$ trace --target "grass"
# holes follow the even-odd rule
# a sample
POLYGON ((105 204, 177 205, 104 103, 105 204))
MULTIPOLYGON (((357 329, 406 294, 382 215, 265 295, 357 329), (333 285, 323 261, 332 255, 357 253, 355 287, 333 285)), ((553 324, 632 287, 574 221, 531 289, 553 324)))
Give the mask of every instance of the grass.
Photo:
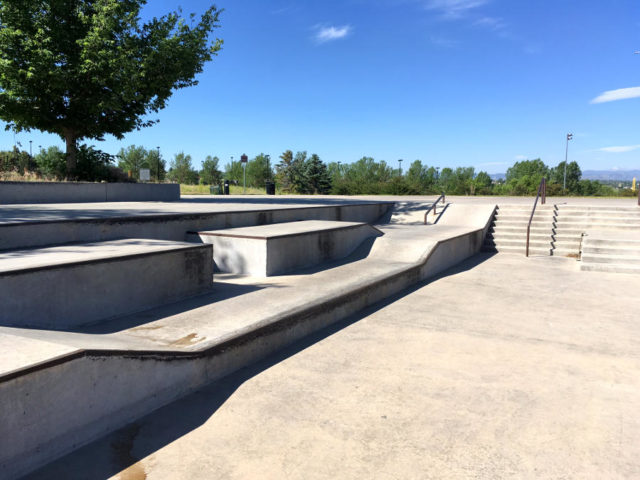
MULTIPOLYGON (((181 195, 210 195, 210 186, 206 185, 192 185, 180 184, 180 191, 181 195)), ((266 193, 265 189, 260 189, 251 187, 247 187, 246 192, 247 195, 263 195, 266 193)), ((230 185, 230 189, 229 193, 232 195, 239 195, 243 194, 243 187, 241 186, 230 185)))

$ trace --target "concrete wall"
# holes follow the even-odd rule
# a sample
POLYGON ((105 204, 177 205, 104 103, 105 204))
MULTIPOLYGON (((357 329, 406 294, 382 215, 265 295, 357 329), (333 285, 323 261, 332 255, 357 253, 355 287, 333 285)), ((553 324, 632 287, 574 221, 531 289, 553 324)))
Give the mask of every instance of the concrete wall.
POLYGON ((393 203, 372 203, 365 204, 312 207, 299 207, 282 209, 188 214, 156 215, 73 220, 26 222, 11 224, 0 224, 0 250, 15 249, 73 242, 92 242, 123 238, 140 238, 185 241, 187 231, 201 231, 304 220, 332 220, 374 223, 392 207, 393 203))
POLYGON ((0 182, 0 204, 70 203, 103 202, 148 201, 161 201, 166 202, 180 200, 179 184, 152 184, 118 183, 24 182, 0 182))
POLYGON ((116 316, 136 312, 182 299, 202 292, 212 286, 212 248, 208 245, 193 245, 188 248, 160 251, 142 255, 130 255, 20 271, 0 273, 0 326, 29 327, 63 330, 85 325, 116 316))

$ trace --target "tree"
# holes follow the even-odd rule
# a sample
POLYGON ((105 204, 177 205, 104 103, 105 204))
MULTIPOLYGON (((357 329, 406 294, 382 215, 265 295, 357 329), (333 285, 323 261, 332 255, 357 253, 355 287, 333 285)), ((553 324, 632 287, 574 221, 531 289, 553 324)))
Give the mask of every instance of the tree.
POLYGON ((256 188, 263 188, 266 181, 273 181, 273 173, 270 162, 270 156, 262 153, 249 161, 246 167, 247 184, 256 188))
POLYGON ((486 195, 492 193, 492 180, 490 176, 487 172, 481 171, 476 176, 473 180, 474 194, 486 195))
POLYGON ((198 183, 198 174, 192 167, 191 163, 192 159, 190 155, 185 155, 183 151, 174 156, 174 158, 171 163, 170 170, 167 176, 172 182, 183 184, 194 184, 198 183))
POLYGON ((224 178, 228 180, 240 183, 243 181, 243 176, 244 172, 243 169, 242 162, 238 161, 231 161, 225 165, 224 178))
POLYGON ((306 172, 307 188, 308 192, 314 194, 326 194, 330 192, 331 188, 331 179, 328 172, 326 164, 321 160, 317 154, 312 154, 306 165, 305 174, 306 172))
POLYGON ((41 149, 39 153, 34 158, 40 172, 43 176, 49 179, 59 179, 64 178, 66 161, 64 152, 56 146, 52 146, 45 149, 41 149))
POLYGON ((147 116, 162 109, 175 90, 198 84, 194 78, 221 48, 222 40, 210 41, 209 36, 218 23, 220 11, 214 6, 210 7, 197 23, 183 20, 177 11, 141 24, 140 11, 146 0, 5 0, 0 3, 0 118, 8 123, 7 128, 17 131, 35 129, 59 135, 66 142, 67 176, 75 176, 78 140, 85 138, 101 140, 106 133, 121 139, 125 133, 156 123, 147 116))
POLYGON ((219 169, 219 158, 215 157, 207 156, 205 160, 202 163, 202 168, 200 172, 200 182, 206 185, 220 185, 222 178, 222 173, 219 169))
POLYGON ((132 145, 126 148, 122 148, 117 155, 118 161, 118 168, 122 169, 125 173, 131 172, 131 178, 139 181, 140 175, 140 168, 149 169, 149 159, 147 150, 141 146, 132 145))
POLYGON ((276 165, 276 179, 279 183, 283 192, 290 193, 293 191, 294 180, 293 163, 293 153, 291 150, 287 150, 280 156, 281 162, 276 165))
POLYGON ((578 163, 574 161, 567 164, 565 161, 561 161, 555 168, 550 169, 549 176, 550 182, 563 186, 564 182, 565 164, 567 165, 566 172, 566 191, 573 194, 578 194, 580 191, 580 182, 582 173, 578 163))

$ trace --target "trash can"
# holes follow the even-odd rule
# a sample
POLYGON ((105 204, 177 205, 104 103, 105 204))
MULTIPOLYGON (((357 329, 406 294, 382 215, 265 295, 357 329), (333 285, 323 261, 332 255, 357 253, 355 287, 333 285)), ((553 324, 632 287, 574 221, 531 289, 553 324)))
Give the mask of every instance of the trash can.
POLYGON ((224 195, 229 195, 229 180, 224 180, 224 195))
POLYGON ((268 195, 275 195, 275 183, 273 182, 267 181, 266 183, 265 181, 266 193, 268 195))

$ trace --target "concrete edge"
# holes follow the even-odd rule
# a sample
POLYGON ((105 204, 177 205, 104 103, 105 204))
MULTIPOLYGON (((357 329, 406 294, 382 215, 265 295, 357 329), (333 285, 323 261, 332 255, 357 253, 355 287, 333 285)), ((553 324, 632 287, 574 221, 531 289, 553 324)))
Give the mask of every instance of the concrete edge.
MULTIPOLYGON (((237 238, 259 240, 267 240, 289 238, 311 234, 353 229, 371 225, 365 222, 359 222, 353 225, 332 227, 319 230, 309 230, 309 231, 269 236, 242 235, 238 234, 216 233, 205 231, 196 232, 190 231, 187 232, 188 235, 213 236, 231 238, 237 238)), ((294 223, 292 222, 282 222, 285 223, 294 223)))

